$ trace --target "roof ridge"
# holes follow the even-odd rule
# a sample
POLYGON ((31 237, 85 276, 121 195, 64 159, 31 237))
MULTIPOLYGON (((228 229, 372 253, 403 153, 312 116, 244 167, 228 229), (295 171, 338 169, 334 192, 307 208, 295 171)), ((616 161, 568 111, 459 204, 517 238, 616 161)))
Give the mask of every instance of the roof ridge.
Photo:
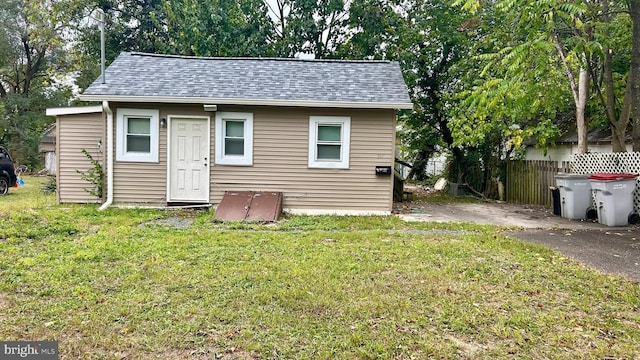
POLYGON ((206 57, 169 54, 162 54, 139 52, 124 52, 120 55, 144 56, 147 57, 170 58, 187 59, 210 60, 246 60, 255 61, 259 60, 266 61, 280 61, 303 62, 315 62, 319 63, 323 62, 340 63, 362 63, 385 64, 393 63, 395 61, 389 60, 365 60, 343 59, 308 59, 292 58, 270 57, 206 57))

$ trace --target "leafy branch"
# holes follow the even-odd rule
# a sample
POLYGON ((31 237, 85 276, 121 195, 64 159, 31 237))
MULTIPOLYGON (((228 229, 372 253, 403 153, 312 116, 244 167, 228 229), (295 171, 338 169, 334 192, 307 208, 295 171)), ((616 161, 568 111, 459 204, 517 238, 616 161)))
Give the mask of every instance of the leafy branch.
POLYGON ((95 186, 91 188, 83 188, 86 192, 98 198, 102 198, 103 194, 104 174, 102 166, 86 149, 82 149, 82 153, 88 158, 92 166, 92 167, 86 170, 87 171, 76 170, 77 173, 81 175, 81 179, 90 183, 95 186))

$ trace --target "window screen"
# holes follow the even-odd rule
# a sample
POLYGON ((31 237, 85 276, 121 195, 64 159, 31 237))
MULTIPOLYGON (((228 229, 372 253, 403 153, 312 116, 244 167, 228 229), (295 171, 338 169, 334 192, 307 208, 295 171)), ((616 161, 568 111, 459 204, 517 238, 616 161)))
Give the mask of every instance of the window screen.
POLYGON ((151 151, 151 143, 150 120, 149 118, 127 118, 127 135, 126 152, 145 152, 147 153, 151 151))
POLYGON ((341 134, 342 126, 339 124, 333 124, 329 125, 325 124, 319 124, 317 131, 317 160, 340 160, 341 156, 341 134))
POLYGON ((231 155, 244 156, 244 121, 240 120, 225 120, 225 134, 224 155, 231 155))

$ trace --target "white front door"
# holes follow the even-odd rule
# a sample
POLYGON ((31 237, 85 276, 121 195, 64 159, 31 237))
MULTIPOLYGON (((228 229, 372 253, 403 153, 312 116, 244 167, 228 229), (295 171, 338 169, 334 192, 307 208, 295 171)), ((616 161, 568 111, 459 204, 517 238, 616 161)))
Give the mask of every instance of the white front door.
POLYGON ((209 201, 209 179, 210 155, 209 140, 210 136, 209 127, 209 117, 169 117, 168 168, 169 175, 168 190, 168 202, 196 202, 200 203, 209 201))

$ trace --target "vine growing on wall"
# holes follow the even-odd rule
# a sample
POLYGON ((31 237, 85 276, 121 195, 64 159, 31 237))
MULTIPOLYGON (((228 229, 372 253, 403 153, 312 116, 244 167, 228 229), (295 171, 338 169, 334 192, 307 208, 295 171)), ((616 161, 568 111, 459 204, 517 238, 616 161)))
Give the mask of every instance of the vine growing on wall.
POLYGON ((98 198, 102 198, 103 194, 104 174, 102 165, 96 160, 93 157, 86 149, 82 149, 82 153, 88 158, 92 166, 88 169, 86 171, 76 170, 77 173, 81 175, 81 179, 90 183, 94 186, 83 189, 88 193, 98 198))

